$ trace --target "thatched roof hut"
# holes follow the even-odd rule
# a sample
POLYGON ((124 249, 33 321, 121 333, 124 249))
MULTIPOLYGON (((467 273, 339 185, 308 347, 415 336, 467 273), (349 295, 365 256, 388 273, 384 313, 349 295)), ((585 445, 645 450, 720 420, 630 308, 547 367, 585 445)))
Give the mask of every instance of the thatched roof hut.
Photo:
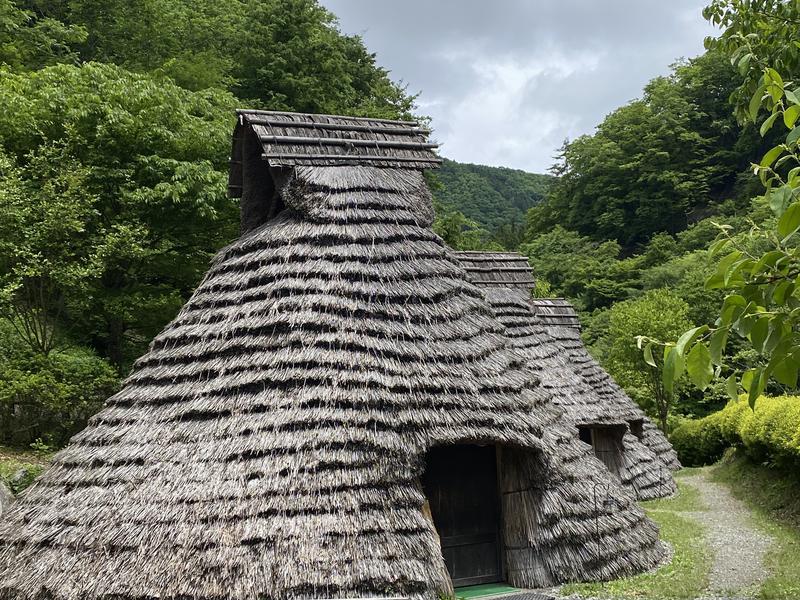
POLYGON ((534 280, 527 258, 518 253, 476 252, 459 252, 458 256, 472 281, 482 287, 498 318, 506 328, 506 334, 526 355, 547 389, 551 390, 553 402, 565 411, 565 416, 581 439, 593 446, 597 455, 624 484, 633 488, 640 500, 671 495, 677 489, 670 471, 680 466, 671 445, 640 408, 613 380, 589 354, 580 338, 580 322, 572 304, 561 298, 540 299, 531 297, 534 280))
POLYGON ((435 598, 455 583, 501 578, 521 587, 571 580, 608 579, 649 569, 663 557, 656 527, 586 448, 558 425, 559 415, 504 334, 489 305, 442 240, 431 231, 432 203, 420 169, 439 162, 418 123, 242 110, 236 130, 230 185, 242 201, 244 235, 220 252, 192 297, 137 362, 125 385, 55 459, 0 524, 0 599, 67 600, 169 598, 181 600, 390 596, 435 598))

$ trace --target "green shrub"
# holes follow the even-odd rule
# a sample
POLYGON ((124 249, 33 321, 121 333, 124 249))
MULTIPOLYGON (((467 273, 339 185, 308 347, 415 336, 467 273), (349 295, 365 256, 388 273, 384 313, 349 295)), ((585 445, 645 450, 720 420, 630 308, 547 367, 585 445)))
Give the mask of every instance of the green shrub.
POLYGON ((0 482, 4 483, 13 494, 18 494, 24 490, 32 483, 35 478, 39 476, 44 469, 42 464, 26 462, 21 460, 7 459, 0 458, 0 482))
POLYGON ((51 352, 46 356, 31 351, 16 338, 11 328, 3 324, 0 328, 0 443, 24 448, 38 440, 55 447, 63 445, 71 435, 83 428, 88 418, 100 409, 105 399, 113 393, 119 383, 116 372, 103 360, 86 348, 73 348, 51 352))
POLYGON ((728 445, 721 434, 719 420, 712 418, 720 413, 715 414, 700 420, 687 420, 672 432, 671 441, 682 463, 687 466, 697 466, 711 464, 719 460, 728 445))
POLYGON ((777 397, 759 397, 752 411, 744 396, 735 402, 730 402, 725 408, 702 419, 683 421, 673 432, 671 440, 682 462, 688 466, 709 464, 718 461, 726 447, 741 447, 751 459, 761 462, 770 462, 787 466, 800 465, 800 396, 781 396, 777 397))
POLYGON ((735 402, 729 402, 722 410, 715 414, 718 421, 718 425, 722 436, 729 446, 737 446, 741 445, 741 440, 739 431, 744 421, 752 415, 752 411, 746 401, 739 401, 735 402))
POLYGON ((747 454, 754 460, 788 464, 800 464, 800 397, 794 396, 762 397, 757 400, 755 409, 741 421, 738 429, 741 442, 747 454))

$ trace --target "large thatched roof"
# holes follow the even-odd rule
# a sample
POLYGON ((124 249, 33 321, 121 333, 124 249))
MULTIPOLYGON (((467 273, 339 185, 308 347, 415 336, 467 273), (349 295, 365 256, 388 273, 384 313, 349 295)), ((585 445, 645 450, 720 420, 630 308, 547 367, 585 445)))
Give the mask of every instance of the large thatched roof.
MULTIPOLYGON (((511 274, 475 272, 472 267, 476 262, 476 252, 458 252, 458 257, 464 264, 471 279, 482 288, 498 319, 506 327, 506 334, 517 348, 523 352, 541 380, 543 386, 551 392, 553 403, 565 411, 566 420, 574 426, 588 426, 607 429, 620 426, 625 428, 624 434, 620 432, 624 463, 618 472, 624 483, 634 488, 641 499, 671 495, 675 490, 675 483, 668 469, 679 465, 670 444, 655 427, 644 427, 645 422, 652 425, 644 413, 588 353, 580 337, 580 324, 576 312, 569 302, 561 298, 541 299, 531 298, 531 287, 507 284, 512 278, 534 280, 529 265, 527 279, 519 267, 528 260, 521 254, 505 253, 508 257, 504 263, 493 261, 498 272, 512 263, 515 269, 511 274)), ((496 253, 486 252, 488 262, 496 253)))
MULTIPOLYGON (((67 600, 167 598, 189 600, 402 595, 433 598, 450 586, 436 533, 425 513, 420 477, 428 448, 455 443, 495 444, 504 449, 503 507, 510 520, 504 534, 508 579, 518 586, 579 579, 607 579, 651 568, 663 557, 655 527, 587 449, 558 425, 559 415, 508 339, 481 291, 467 280, 464 269, 431 228, 431 199, 420 170, 364 164, 333 166, 298 163, 287 176, 274 181, 282 210, 220 252, 192 297, 136 364, 124 387, 54 461, 0 523, 0 599, 67 600)), ((300 122, 318 117, 285 115, 300 122)))

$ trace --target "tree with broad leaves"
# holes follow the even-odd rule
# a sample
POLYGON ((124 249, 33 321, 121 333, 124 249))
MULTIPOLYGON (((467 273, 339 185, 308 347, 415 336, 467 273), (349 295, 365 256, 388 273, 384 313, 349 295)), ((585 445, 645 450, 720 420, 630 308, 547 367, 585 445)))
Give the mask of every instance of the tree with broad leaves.
POLYGON ((687 330, 675 343, 664 343, 647 336, 639 336, 639 343, 648 362, 655 363, 658 355, 663 355, 663 384, 670 385, 686 372, 698 387, 705 389, 714 377, 727 376, 728 395, 735 398, 743 388, 752 406, 772 379, 789 388, 796 388, 800 363, 800 211, 800 89, 796 79, 800 72, 800 44, 796 34, 800 25, 800 2, 793 0, 714 0, 704 11, 706 18, 724 30, 718 38, 707 40, 707 45, 725 52, 742 76, 743 82, 731 96, 736 114, 740 119, 758 124, 761 136, 766 136, 777 128, 783 130, 779 143, 770 148, 752 169, 763 185, 764 193, 757 201, 768 205, 774 217, 761 223, 753 223, 748 232, 736 233, 726 226, 720 226, 720 235, 708 251, 719 258, 717 269, 706 281, 707 289, 724 289, 726 294, 716 323, 687 330), (726 346, 731 335, 745 339, 759 355, 759 360, 743 371, 730 364, 725 355, 726 346))

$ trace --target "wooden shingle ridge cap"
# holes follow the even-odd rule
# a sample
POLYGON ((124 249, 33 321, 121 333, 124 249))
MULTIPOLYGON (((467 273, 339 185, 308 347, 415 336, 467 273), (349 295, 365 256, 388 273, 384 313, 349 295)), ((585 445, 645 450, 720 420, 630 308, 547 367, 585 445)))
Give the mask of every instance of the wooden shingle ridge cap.
POLYGON ((453 252, 458 255, 473 256, 480 257, 494 255, 503 255, 511 257, 525 258, 527 259, 526 255, 516 251, 504 251, 488 250, 454 250, 453 252))
POLYGON ((311 123, 316 119, 337 119, 361 122, 376 123, 402 126, 405 128, 416 128, 422 133, 427 134, 431 131, 419 127, 419 121, 394 120, 378 118, 336 115, 301 112, 260 110, 254 109, 236 109, 237 115, 251 115, 267 117, 306 117, 311 123))
MULTIPOLYGON (((261 158, 275 167, 310 166, 351 166, 360 165, 421 170, 440 166, 442 160, 434 151, 439 145, 429 140, 430 129, 420 126, 420 122, 360 117, 293 112, 238 109, 231 161, 232 174, 242 158, 245 131, 249 129, 258 141, 262 149, 261 158)), ((237 174, 232 176, 231 187, 235 188, 240 185, 237 174)))
POLYGON ((523 263, 526 264, 528 269, 532 270, 527 256, 517 252, 505 251, 474 251, 453 251, 457 258, 461 261, 466 261, 474 263, 481 262, 523 263))
POLYGON ((567 299, 563 297, 552 297, 533 298, 532 300, 537 303, 544 305, 552 306, 556 307, 565 307, 574 310, 574 305, 567 299))
POLYGON ((541 322, 551 325, 562 325, 579 329, 582 327, 576 310, 570 301, 562 297, 554 297, 552 298, 531 298, 530 302, 537 317, 541 322))
POLYGON ((532 268, 529 263, 528 257, 517 252, 497 251, 453 251, 456 257, 466 271, 471 282, 481 286, 515 287, 529 289, 535 284, 532 268))

